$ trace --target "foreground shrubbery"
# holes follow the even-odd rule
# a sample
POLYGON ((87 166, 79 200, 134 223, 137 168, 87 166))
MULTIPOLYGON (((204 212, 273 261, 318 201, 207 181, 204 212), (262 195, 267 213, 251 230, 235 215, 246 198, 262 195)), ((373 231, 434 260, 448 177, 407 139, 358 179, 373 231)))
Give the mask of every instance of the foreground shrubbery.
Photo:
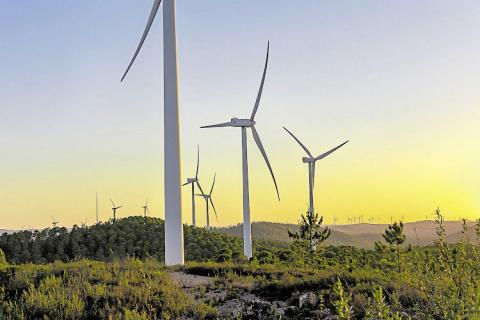
POLYGON ((214 309, 204 304, 195 302, 172 283, 169 277, 162 271, 163 266, 157 262, 151 261, 142 262, 135 260, 109 263, 86 261, 82 261, 70 263, 58 263, 43 265, 26 265, 10 267, 0 271, 0 319, 177 319, 181 316, 187 316, 193 319, 200 319, 210 317, 214 317, 216 313, 214 309))
MULTIPOLYGON (((172 284, 164 271, 172 272, 150 258, 158 249, 163 256, 163 235, 161 221, 154 219, 132 218, 88 228, 75 228, 69 233, 57 228, 27 235, 23 233, 0 237, 0 248, 5 248, 8 266, 0 251, 0 319, 123 319, 188 318, 217 317, 245 319, 439 319, 480 319, 480 248, 471 244, 467 236, 460 243, 453 245, 445 242, 445 229, 442 214, 437 210, 437 242, 430 247, 413 247, 405 245, 402 224, 394 224, 387 229, 382 243, 375 243, 375 251, 349 247, 330 247, 300 245, 266 241, 256 242, 254 258, 248 262, 241 254, 241 239, 218 234, 211 231, 185 226, 187 260, 198 260, 183 267, 184 272, 214 279, 196 290, 185 288, 187 295, 172 284), (69 261, 79 257, 98 258, 122 262, 94 262, 86 261, 40 265, 14 265, 23 259, 46 261, 58 259, 69 261), (91 255, 98 250, 111 253, 107 255, 91 255), (132 256, 141 258, 144 262, 130 260, 132 256)), ((298 236, 295 242, 310 241, 313 233, 305 232, 305 236, 298 236)), ((476 235, 480 240, 480 221, 476 235)), ((465 222, 464 235, 469 234, 465 222)))

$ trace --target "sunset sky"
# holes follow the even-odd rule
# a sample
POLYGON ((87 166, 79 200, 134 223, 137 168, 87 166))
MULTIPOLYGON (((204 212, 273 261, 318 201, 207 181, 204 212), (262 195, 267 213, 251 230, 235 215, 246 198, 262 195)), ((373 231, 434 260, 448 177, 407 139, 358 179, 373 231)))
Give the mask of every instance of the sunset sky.
MULTIPOLYGON (((228 225, 242 222, 241 163, 241 136, 239 128, 199 129, 203 125, 226 121, 233 117, 250 117, 262 72, 267 41, 271 41, 271 57, 263 97, 255 120, 279 184, 281 201, 277 202, 274 187, 267 168, 249 133, 250 199, 253 220, 295 223, 306 210, 308 201, 307 168, 302 162, 303 152, 281 127, 288 127, 317 155, 348 139, 348 145, 317 164, 315 197, 316 209, 330 224, 336 216, 342 224, 351 216, 375 217, 377 222, 389 222, 391 216, 409 221, 426 219, 438 205, 449 219, 480 217, 480 1, 385 1, 289 1, 267 0, 259 1, 177 0, 177 24, 182 156, 182 177, 194 175, 197 143, 201 151, 200 179, 203 186, 208 189, 215 172, 218 182, 213 195, 220 219, 212 225, 228 225)), ((26 228, 50 226, 52 214, 66 227, 87 219, 89 224, 95 222, 95 191, 99 193, 101 221, 111 218, 110 197, 124 207, 117 212, 120 217, 139 214, 147 196, 150 200, 151 215, 163 218, 163 69, 162 18, 159 14, 142 51, 125 82, 119 82, 144 28, 153 0, 118 0, 84 1, 0 1, 0 228, 26 228)), ((190 188, 183 189, 183 216, 186 223, 191 221, 190 188)), ((204 202, 198 198, 198 222, 205 223, 204 202)))

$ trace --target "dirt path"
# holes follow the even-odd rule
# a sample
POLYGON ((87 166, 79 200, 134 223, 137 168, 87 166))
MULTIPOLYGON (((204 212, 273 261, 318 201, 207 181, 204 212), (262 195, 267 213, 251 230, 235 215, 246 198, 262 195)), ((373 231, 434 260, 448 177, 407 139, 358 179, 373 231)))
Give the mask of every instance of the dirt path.
POLYGON ((186 289, 210 285, 208 284, 213 284, 213 282, 212 278, 204 276, 200 276, 188 274, 181 272, 171 272, 169 274, 174 283, 178 286, 186 289))

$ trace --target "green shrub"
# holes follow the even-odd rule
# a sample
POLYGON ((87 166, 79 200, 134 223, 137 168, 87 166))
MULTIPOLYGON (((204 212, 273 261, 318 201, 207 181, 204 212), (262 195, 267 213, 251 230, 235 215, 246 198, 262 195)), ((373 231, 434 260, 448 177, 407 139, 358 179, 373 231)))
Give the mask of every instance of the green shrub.
POLYGON ((5 255, 3 251, 2 250, 1 248, 0 251, 0 267, 3 266, 7 265, 7 263, 5 255))

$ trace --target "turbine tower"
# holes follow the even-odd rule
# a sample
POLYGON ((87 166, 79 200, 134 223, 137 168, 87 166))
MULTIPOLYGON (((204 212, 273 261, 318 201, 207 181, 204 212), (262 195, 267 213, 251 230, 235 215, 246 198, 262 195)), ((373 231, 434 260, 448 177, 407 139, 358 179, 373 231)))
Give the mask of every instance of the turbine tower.
MULTIPOLYGON (((164 0, 163 11, 163 40, 164 54, 163 58, 164 68, 164 152, 165 156, 164 167, 165 219, 165 263, 167 266, 172 265, 184 265, 184 246, 181 203, 181 194, 180 149, 179 122, 178 89, 177 58, 175 16, 175 0, 164 0)), ((142 47, 161 4, 161 0, 155 0, 143 34, 132 58, 122 78, 122 82, 129 71, 142 47)))
POLYGON ((112 199, 110 199, 110 200, 112 204, 113 218, 113 222, 117 221, 116 220, 116 211, 121 208, 123 207, 121 206, 116 206, 112 199))
POLYGON ((147 214, 148 212, 149 214, 148 205, 148 199, 147 197, 145 205, 142 207, 144 212, 144 218, 146 218, 147 214))
POLYGON ((210 227, 209 205, 210 203, 214 210, 215 216, 218 223, 218 218, 216 210, 212 199, 212 195, 215 183, 216 178, 216 174, 215 173, 212 185, 209 193, 207 194, 205 194, 202 190, 201 192, 203 193, 196 195, 203 197, 206 203, 206 228, 209 229, 210 227))
POLYGON ((99 221, 98 206, 98 192, 96 192, 96 222, 98 225, 99 221))
POLYGON ((340 148, 348 142, 348 140, 336 147, 316 157, 314 157, 310 151, 306 147, 295 135, 287 129, 288 128, 283 127, 293 138, 301 147, 307 153, 308 157, 303 157, 303 163, 308 163, 309 179, 309 213, 314 214, 314 202, 313 193, 315 181, 315 165, 316 161, 320 160, 326 157, 335 151, 340 148))
POLYGON ((183 186, 187 186, 185 185, 191 184, 191 192, 192 212, 192 225, 196 227, 195 202, 195 185, 197 185, 202 195, 204 193, 199 183, 198 175, 199 171, 199 148, 197 145, 197 163, 195 177, 193 178, 187 178, 187 182, 182 185, 183 186))
POLYGON ((278 199, 280 199, 277 183, 272 169, 265 150, 255 126, 256 123, 254 119, 259 106, 265 80, 269 56, 269 44, 268 44, 265 64, 259 90, 257 96, 251 117, 248 119, 243 119, 233 118, 228 122, 201 127, 204 128, 231 127, 236 127, 241 128, 242 138, 242 157, 243 191, 243 226, 244 248, 244 255, 250 259, 252 256, 252 242, 251 233, 250 210, 249 192, 248 169, 247 146, 247 128, 251 129, 253 137, 268 167, 274 183, 278 199))

